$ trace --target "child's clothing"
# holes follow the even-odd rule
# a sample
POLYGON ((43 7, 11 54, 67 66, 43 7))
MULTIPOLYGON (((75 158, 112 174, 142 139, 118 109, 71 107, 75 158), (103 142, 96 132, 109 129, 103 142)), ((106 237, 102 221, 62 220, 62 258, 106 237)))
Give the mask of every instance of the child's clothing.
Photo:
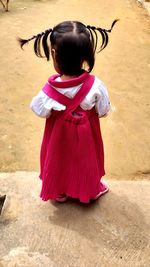
POLYGON ((107 90, 101 81, 94 76, 86 72, 74 79, 62 81, 58 75, 54 75, 50 77, 40 93, 32 99, 31 108, 36 114, 42 117, 47 117, 41 149, 41 168, 40 177, 42 181, 42 188, 40 196, 43 200, 56 199, 60 196, 69 196, 73 198, 78 198, 81 202, 88 203, 90 199, 94 199, 101 192, 102 188, 100 181, 101 177, 105 174, 104 167, 104 158, 103 143, 101 135, 100 126, 98 117, 105 116, 108 112, 110 107, 107 90))
MULTIPOLYGON (((89 92, 80 104, 80 107, 84 110, 89 110, 95 107, 97 114, 101 117, 105 115, 109 112, 110 106, 108 95, 106 87, 101 80, 99 80, 96 76, 93 84, 89 92)), ((64 110, 67 108, 65 106, 59 103, 53 99, 49 97, 41 90, 38 94, 38 95, 34 97, 31 103, 31 108, 36 114, 37 115, 41 117, 46 118, 50 116, 52 110, 57 110, 59 111, 64 110)), ((81 78, 78 78, 78 81, 75 83, 73 78, 71 86, 70 84, 70 79, 66 88, 62 88, 56 87, 57 83, 53 87, 64 95, 70 98, 73 98, 78 91, 80 90, 82 83, 81 78)), ((56 78, 56 81, 62 82, 62 84, 64 84, 64 80, 63 83, 58 75, 58 78, 56 78)))

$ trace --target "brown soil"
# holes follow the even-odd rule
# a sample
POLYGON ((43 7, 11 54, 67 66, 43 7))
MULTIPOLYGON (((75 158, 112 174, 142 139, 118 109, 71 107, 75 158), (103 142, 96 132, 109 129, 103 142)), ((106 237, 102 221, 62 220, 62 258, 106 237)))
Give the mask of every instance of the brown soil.
POLYGON ((29 109, 29 105, 32 98, 41 88, 47 79, 48 76, 54 72, 52 64, 45 61, 34 56, 32 52, 32 44, 26 47, 24 52, 20 49, 16 40, 16 36, 29 37, 64 20, 79 20, 87 24, 91 24, 103 27, 109 27, 114 19, 119 18, 120 20, 113 30, 108 47, 102 53, 97 56, 95 67, 93 72, 107 84, 114 112, 113 111, 108 118, 102 120, 102 128, 105 147, 107 176, 111 178, 125 179, 131 179, 146 178, 150 177, 150 105, 150 89, 149 75, 150 69, 150 58, 149 47, 150 43, 149 32, 149 18, 144 10, 138 7, 133 0, 114 0, 110 6, 110 0, 100 1, 84 1, 75 0, 67 1, 62 0, 40 1, 18 1, 10 1, 10 12, 5 13, 0 5, 0 11, 1 47, 0 51, 1 65, 0 69, 1 87, 0 116, 0 171, 33 170, 39 170, 39 151, 43 130, 44 120, 36 117, 29 109))

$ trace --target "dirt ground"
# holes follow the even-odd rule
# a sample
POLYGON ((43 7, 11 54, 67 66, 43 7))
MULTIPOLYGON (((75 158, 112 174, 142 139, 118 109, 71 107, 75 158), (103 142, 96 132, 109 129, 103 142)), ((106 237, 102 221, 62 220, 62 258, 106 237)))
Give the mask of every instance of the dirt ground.
POLYGON ((148 179, 150 176, 150 118, 150 81, 149 77, 150 69, 150 53, 149 49, 150 41, 149 18, 144 10, 136 5, 135 0, 113 0, 113 4, 108 0, 103 1, 75 0, 68 1, 62 0, 24 1, 16 0, 10 2, 10 12, 5 13, 0 5, 0 28, 1 34, 0 47, 0 58, 1 62, 0 71, 0 88, 1 92, 0 111, 0 171, 4 172, 21 170, 32 171, 38 171, 39 167, 39 151, 43 130, 44 120, 37 117, 30 111, 29 106, 32 98, 41 88, 47 79, 54 71, 51 62, 47 63, 45 59, 40 59, 34 56, 32 52, 32 44, 27 46, 22 52, 15 38, 18 36, 26 38, 31 36, 54 25, 63 20, 79 20, 84 23, 109 28, 114 19, 119 18, 120 20, 115 26, 111 35, 109 45, 101 54, 97 55, 95 67, 93 71, 98 77, 104 81, 108 88, 113 109, 108 118, 101 120, 102 129, 105 147, 106 162, 106 173, 109 178, 126 179, 148 179))

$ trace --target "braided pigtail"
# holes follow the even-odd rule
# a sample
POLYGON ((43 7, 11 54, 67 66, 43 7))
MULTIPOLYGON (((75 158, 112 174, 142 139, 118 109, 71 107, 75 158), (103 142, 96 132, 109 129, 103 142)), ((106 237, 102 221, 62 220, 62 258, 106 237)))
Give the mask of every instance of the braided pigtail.
POLYGON ((49 50, 50 46, 48 43, 48 36, 52 31, 52 29, 48 29, 50 30, 46 30, 42 40, 42 44, 45 56, 46 56, 47 60, 49 60, 50 56, 50 48, 49 50))
POLYGON ((53 29, 49 29, 44 32, 38 33, 40 34, 35 35, 28 39, 24 39, 18 38, 18 40, 20 44, 20 45, 22 49, 24 45, 31 41, 35 39, 34 44, 34 51, 36 55, 36 56, 41 57, 46 57, 48 61, 50 56, 50 55, 48 42, 47 38, 48 40, 48 35, 51 34, 52 30, 53 29), (44 52, 44 56, 42 55, 41 48, 41 44, 44 52))
POLYGON ((43 34, 44 33, 41 33, 37 35, 34 42, 34 51, 37 57, 43 57, 41 51, 41 41, 43 34))
POLYGON ((32 36, 31 38, 27 39, 17 38, 17 39, 19 43, 21 48, 23 48, 24 45, 30 41, 36 38, 36 36, 32 36))
POLYGON ((95 53, 97 46, 98 41, 98 37, 97 30, 101 35, 102 39, 102 43, 99 50, 98 49, 98 54, 101 51, 107 46, 109 38, 107 34, 111 32, 115 24, 118 20, 119 19, 115 20, 114 20, 112 24, 110 29, 109 30, 103 29, 99 27, 97 28, 94 26, 87 25, 86 28, 89 30, 92 44, 93 46, 94 53, 95 53))
POLYGON ((96 27, 87 25, 87 29, 89 30, 92 44, 94 52, 95 53, 97 45, 98 39, 98 37, 96 31, 96 27), (93 36, 93 32, 95 34, 93 36), (95 35, 95 38, 94 40, 94 36, 95 35))

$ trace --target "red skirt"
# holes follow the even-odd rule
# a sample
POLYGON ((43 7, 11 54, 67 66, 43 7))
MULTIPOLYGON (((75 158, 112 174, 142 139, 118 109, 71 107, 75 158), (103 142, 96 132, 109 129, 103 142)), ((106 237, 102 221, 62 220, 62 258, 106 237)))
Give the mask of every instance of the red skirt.
POLYGON ((104 158, 103 143, 101 135, 99 120, 94 108, 88 111, 84 111, 79 108, 74 113, 66 114, 65 111, 53 111, 52 115, 46 121, 45 129, 42 143, 40 156, 41 168, 40 177, 42 181, 42 187, 40 197, 45 201, 56 198, 63 194, 70 197, 79 199, 82 203, 87 203, 97 195, 100 191, 100 178, 105 174, 104 167, 104 158))

